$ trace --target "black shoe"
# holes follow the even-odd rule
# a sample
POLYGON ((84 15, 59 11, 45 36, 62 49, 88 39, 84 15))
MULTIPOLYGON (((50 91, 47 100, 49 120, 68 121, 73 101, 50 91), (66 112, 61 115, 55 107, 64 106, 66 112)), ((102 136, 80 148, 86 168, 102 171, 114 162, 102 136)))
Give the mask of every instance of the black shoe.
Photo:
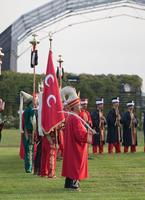
POLYGON ((66 177, 65 182, 64 188, 71 188, 73 185, 73 180, 69 178, 67 178, 66 177))

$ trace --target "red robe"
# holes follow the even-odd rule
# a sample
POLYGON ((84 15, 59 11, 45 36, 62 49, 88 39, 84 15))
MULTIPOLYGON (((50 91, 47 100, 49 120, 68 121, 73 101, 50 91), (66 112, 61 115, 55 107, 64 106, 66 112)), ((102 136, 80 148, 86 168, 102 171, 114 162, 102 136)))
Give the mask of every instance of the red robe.
POLYGON ((57 155, 62 157, 63 156, 64 144, 63 131, 62 130, 58 130, 58 138, 59 144, 58 148, 57 155))
POLYGON ((79 115, 80 117, 92 127, 92 121, 91 116, 89 111, 85 110, 82 109, 79 115))
POLYGON ((84 179, 88 177, 88 162, 87 143, 87 131, 86 129, 80 120, 75 116, 71 115, 70 114, 66 120, 66 123, 64 131, 64 153, 62 171, 62 176, 73 179, 74 180, 79 180, 84 179))
POLYGON ((43 176, 48 176, 48 178, 51 178, 55 177, 56 165, 56 150, 55 143, 50 143, 50 140, 49 142, 47 136, 43 136, 42 139, 42 146, 41 163, 41 170, 40 174, 43 178, 43 176))

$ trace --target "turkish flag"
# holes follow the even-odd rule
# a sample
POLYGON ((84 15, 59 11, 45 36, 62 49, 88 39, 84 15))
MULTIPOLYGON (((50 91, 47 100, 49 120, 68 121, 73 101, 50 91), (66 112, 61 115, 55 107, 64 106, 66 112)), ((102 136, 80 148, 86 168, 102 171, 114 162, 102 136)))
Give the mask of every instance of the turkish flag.
POLYGON ((42 101, 42 121, 41 119, 42 127, 43 131, 47 134, 48 134, 52 131, 59 125, 61 124, 64 119, 64 114, 61 112, 59 111, 62 111, 62 103, 61 99, 60 94, 58 83, 55 72, 52 57, 52 52, 53 51, 49 50, 48 62, 47 65, 46 74, 44 82, 44 87, 42 101))

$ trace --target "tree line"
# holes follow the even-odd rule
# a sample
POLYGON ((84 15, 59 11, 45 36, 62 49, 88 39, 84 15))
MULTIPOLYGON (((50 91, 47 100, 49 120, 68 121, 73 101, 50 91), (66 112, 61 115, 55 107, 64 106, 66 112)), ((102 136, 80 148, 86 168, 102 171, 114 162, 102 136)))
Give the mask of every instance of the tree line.
MULTIPOLYGON (((111 74, 105 75, 104 74, 100 75, 82 74, 76 75, 78 74, 65 73, 63 79, 63 87, 69 85, 75 87, 81 98, 88 98, 89 102, 88 107, 90 111, 95 110, 95 102, 97 97, 103 97, 105 103, 104 112, 107 113, 111 107, 111 99, 114 97, 120 97, 120 108, 121 112, 124 112, 126 108, 126 102, 130 100, 134 100, 136 105, 137 110, 137 114, 141 117, 141 96, 142 79, 137 75, 115 75, 111 74), (130 91, 125 92, 124 84, 128 84, 130 87, 130 91)), ((3 113, 3 117, 7 120, 6 127, 18 127, 19 122, 18 118, 19 118, 18 112, 19 108, 20 96, 20 91, 24 91, 30 94, 34 93, 33 92, 33 74, 25 73, 19 73, 7 71, 4 71, 0 77, 0 96, 6 103, 4 112, 3 113)), ((40 75, 36 75, 36 91, 39 83, 44 79, 45 75, 44 74, 40 75)))

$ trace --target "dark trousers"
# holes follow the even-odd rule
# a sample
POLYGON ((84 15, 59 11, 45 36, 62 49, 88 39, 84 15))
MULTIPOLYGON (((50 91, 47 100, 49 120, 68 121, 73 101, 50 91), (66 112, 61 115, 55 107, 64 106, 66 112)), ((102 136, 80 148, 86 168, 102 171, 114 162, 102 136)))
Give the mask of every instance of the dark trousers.
POLYGON ((28 136, 24 134, 23 138, 23 142, 25 151, 24 158, 25 171, 28 173, 31 173, 32 171, 33 154, 33 147, 34 145, 32 143, 32 135, 29 134, 28 136))
POLYGON ((37 145, 36 158, 35 156, 34 165, 34 174, 40 175, 41 167, 41 159, 42 145, 41 140, 37 145))
POLYGON ((78 189, 80 187, 79 180, 74 180, 66 177, 65 182, 64 188, 65 186, 65 188, 78 189))

